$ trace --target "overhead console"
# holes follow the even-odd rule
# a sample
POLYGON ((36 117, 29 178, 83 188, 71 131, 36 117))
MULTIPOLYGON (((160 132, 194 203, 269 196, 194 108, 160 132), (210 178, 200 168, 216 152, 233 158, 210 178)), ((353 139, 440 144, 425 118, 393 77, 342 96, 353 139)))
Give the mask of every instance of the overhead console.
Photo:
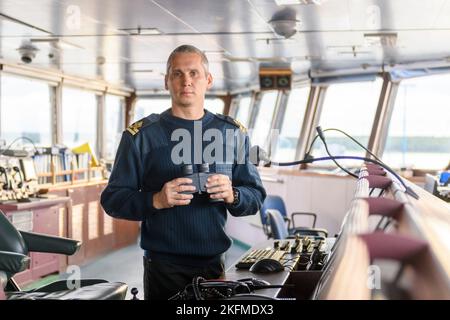
POLYGON ((259 70, 259 81, 261 90, 290 90, 292 83, 292 71, 290 68, 282 67, 267 67, 261 66, 259 70))

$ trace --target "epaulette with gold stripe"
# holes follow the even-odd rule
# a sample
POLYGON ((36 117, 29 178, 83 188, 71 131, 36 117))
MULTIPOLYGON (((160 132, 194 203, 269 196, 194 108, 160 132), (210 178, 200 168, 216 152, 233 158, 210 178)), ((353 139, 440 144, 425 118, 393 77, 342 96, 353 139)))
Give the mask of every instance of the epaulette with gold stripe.
POLYGON ((242 132, 247 133, 247 130, 245 126, 237 120, 229 116, 227 116, 220 114, 216 114, 217 117, 239 128, 242 132))
POLYGON ((142 129, 150 124, 158 122, 160 118, 160 114, 152 114, 140 120, 135 122, 125 129, 130 133, 130 134, 134 136, 142 129))
POLYGON ((133 135, 133 136, 137 134, 141 128, 144 122, 143 119, 132 124, 126 129, 129 133, 133 135))

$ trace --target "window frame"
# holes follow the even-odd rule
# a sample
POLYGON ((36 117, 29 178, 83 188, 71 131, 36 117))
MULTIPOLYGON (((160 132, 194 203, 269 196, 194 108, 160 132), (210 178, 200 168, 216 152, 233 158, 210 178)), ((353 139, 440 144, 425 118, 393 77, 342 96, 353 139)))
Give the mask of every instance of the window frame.
MULTIPOLYGON (((328 83, 325 85, 319 85, 315 86, 319 89, 319 96, 317 100, 316 110, 317 110, 314 116, 315 120, 313 127, 311 129, 311 134, 308 143, 305 148, 305 152, 304 156, 309 148, 311 143, 316 135, 316 128, 319 124, 322 117, 325 105, 326 98, 328 93, 331 86, 337 84, 348 84, 357 82, 364 83, 368 81, 349 81, 347 82, 328 83)), ((370 127, 367 144, 365 147, 369 148, 373 139, 372 136, 377 133, 373 130, 374 125, 377 121, 377 117, 379 117, 380 102, 383 98, 383 92, 384 84, 385 80, 380 76, 376 76, 376 79, 381 79, 381 86, 379 91, 377 95, 378 98, 374 112, 374 116, 370 122, 370 127)), ((313 169, 323 169, 328 170, 337 168, 332 164, 322 164, 318 162, 316 163, 311 163, 306 167, 313 169)), ((364 152, 360 155, 356 155, 354 156, 366 157, 367 155, 366 151, 362 150, 364 152)), ((358 166, 357 164, 350 164, 349 167, 358 166)), ((333 154, 332 155, 336 156, 340 154, 333 154)), ((317 144, 319 139, 316 139, 317 144)), ((310 150, 313 151, 314 147, 310 150)))
MULTIPOLYGON (((385 114, 385 118, 383 122, 384 126, 377 132, 379 139, 378 149, 379 151, 377 154, 380 159, 382 159, 386 151, 386 148, 389 136, 389 132, 393 114, 394 114, 396 104, 398 96, 401 86, 404 81, 413 80, 446 75, 450 77, 450 73, 436 72, 438 73, 431 73, 426 75, 406 78, 400 80, 392 81, 391 77, 385 76, 389 79, 389 83, 393 88, 389 95, 389 102, 385 114)), ((414 171, 425 172, 436 170, 441 170, 444 168, 433 168, 429 167, 425 168, 419 167, 414 167, 413 169, 414 171)), ((397 170, 401 170, 403 168, 394 166, 393 168, 397 170)))
MULTIPOLYGON (((34 81, 43 84, 47 84, 48 96, 49 117, 50 143, 53 144, 56 142, 56 132, 54 124, 55 122, 55 117, 56 101, 55 94, 58 83, 51 81, 44 79, 46 78, 31 77, 24 74, 13 72, 4 71, 0 69, 0 119, 3 118, 3 106, 1 102, 3 98, 3 93, 1 88, 4 76, 9 77, 21 79, 27 81, 34 81)), ((0 121, 0 135, 2 135, 3 129, 2 125, 2 121, 0 121)), ((6 144, 13 142, 11 141, 6 144)))

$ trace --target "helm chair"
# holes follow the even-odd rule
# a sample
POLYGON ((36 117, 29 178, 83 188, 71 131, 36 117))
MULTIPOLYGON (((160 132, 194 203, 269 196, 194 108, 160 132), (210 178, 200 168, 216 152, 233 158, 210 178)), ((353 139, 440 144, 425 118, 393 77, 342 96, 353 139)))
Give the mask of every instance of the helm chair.
POLYGON ((14 275, 28 268, 30 263, 29 252, 42 252, 58 254, 71 255, 75 254, 81 246, 81 242, 76 240, 17 230, 0 209, 0 299, 15 300, 122 300, 125 298, 128 286, 126 284, 118 282, 109 282, 99 279, 85 279, 79 281, 79 285, 74 288, 68 288, 67 281, 63 280, 54 282, 32 290, 26 291, 22 291, 13 279, 14 275))
MULTIPOLYGON (((289 234, 286 223, 282 215, 278 210, 274 209, 267 210, 268 219, 269 225, 270 223, 271 232, 273 239, 293 239, 298 236, 303 237, 309 237, 317 239, 326 239, 326 233, 322 232, 308 232, 301 234, 289 234)), ((310 229, 313 230, 318 230, 316 229, 310 229)))
POLYGON ((274 195, 268 195, 265 200, 260 210, 260 217, 264 232, 268 238, 281 239, 287 238, 289 236, 293 236, 297 235, 302 236, 321 236, 326 238, 328 234, 327 230, 319 228, 315 228, 317 217, 316 213, 304 212, 294 212, 291 214, 292 220, 287 216, 287 212, 284 201, 280 196, 274 195), (284 229, 286 229, 287 235, 280 238, 274 237, 274 232, 271 228, 271 226, 268 215, 268 210, 277 210, 281 215, 284 222, 279 224, 284 229), (306 227, 296 226, 294 218, 297 216, 309 216, 313 218, 313 222, 311 227, 306 227))

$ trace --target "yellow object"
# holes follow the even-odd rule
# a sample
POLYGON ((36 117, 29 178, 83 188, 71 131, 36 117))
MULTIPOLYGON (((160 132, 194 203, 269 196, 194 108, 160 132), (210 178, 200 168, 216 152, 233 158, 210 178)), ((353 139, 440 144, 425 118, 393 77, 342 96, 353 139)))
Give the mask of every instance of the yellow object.
POLYGON ((99 165, 99 163, 96 157, 91 148, 89 143, 88 142, 72 149, 72 152, 76 154, 80 154, 87 153, 90 155, 90 167, 98 167, 99 165))
POLYGON ((232 120, 235 122, 235 123, 239 128, 241 130, 245 133, 247 133, 247 130, 245 126, 237 120, 235 119, 232 120))
POLYGON ((142 126, 143 125, 143 121, 142 120, 134 123, 127 128, 127 131, 131 133, 133 136, 137 134, 142 126))

